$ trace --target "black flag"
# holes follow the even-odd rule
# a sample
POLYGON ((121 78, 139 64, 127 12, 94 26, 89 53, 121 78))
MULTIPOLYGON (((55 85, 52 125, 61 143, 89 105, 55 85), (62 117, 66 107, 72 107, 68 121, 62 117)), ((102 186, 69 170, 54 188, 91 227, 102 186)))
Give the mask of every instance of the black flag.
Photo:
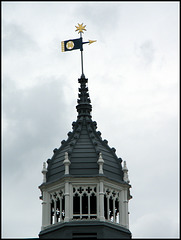
POLYGON ((72 39, 64 41, 61 42, 61 48, 62 52, 69 51, 73 50, 78 49, 82 50, 82 38, 77 38, 79 39, 72 39))

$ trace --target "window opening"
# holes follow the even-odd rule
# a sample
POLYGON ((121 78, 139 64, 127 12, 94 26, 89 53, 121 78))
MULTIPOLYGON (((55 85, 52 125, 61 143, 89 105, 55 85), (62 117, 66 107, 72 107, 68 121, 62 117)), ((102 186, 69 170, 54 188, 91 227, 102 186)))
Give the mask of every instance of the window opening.
POLYGON ((56 202, 56 221, 59 222, 60 222, 60 200, 58 197, 58 200, 56 202))
POLYGON ((65 196, 63 196, 62 201, 62 212, 61 210, 62 214, 62 220, 64 220, 65 216, 65 196))
POLYGON ((109 199, 109 218, 112 222, 113 220, 113 202, 112 195, 109 199))
POLYGON ((116 223, 119 223, 119 203, 118 199, 116 199, 115 204, 115 217, 116 219, 115 218, 116 223))
POLYGON ((84 193, 82 197, 82 214, 88 214, 88 197, 86 193, 84 193))
POLYGON ((97 217, 97 198, 96 187, 94 186, 88 186, 84 187, 80 186, 76 186, 74 187, 73 188, 73 219, 96 219, 97 217))
POLYGON ((54 222, 54 201, 52 199, 51 206, 51 224, 55 223, 54 222))
POLYGON ((50 195, 51 200, 50 205, 50 224, 54 224, 58 222, 62 222, 60 221, 64 220, 65 216, 65 198, 63 194, 63 192, 61 189, 59 192, 55 192, 51 194, 50 195))
POLYGON ((117 223, 121 222, 119 220, 119 213, 120 215, 119 206, 119 193, 112 189, 107 188, 105 189, 104 202, 104 215, 105 219, 113 222, 117 223))
POLYGON ((97 210, 97 204, 96 197, 94 193, 92 193, 90 197, 90 214, 96 214, 97 210))
POLYGON ((107 208, 107 198, 105 194, 104 197, 104 213, 105 219, 108 219, 107 208))
POLYGON ((78 193, 76 193, 73 198, 73 214, 80 214, 80 195, 79 197, 78 193))

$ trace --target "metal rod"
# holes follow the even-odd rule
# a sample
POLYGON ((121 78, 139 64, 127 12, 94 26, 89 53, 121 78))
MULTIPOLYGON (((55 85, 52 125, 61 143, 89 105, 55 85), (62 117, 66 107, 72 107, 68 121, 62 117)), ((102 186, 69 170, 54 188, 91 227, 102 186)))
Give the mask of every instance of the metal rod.
MULTIPOLYGON (((81 66, 82 72, 82 76, 84 76, 83 67, 83 46, 81 46, 81 66)), ((80 38, 82 38, 82 33, 80 31, 80 38)), ((82 45, 83 45, 83 44, 82 43, 82 45)))
POLYGON ((82 77, 84 75, 83 70, 83 51, 81 51, 81 61, 82 73, 82 77))

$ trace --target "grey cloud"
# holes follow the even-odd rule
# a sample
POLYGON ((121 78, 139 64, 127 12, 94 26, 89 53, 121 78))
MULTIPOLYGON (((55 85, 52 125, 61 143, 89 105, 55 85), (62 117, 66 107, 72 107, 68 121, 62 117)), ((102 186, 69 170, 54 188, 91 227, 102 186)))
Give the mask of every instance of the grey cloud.
POLYGON ((168 212, 166 208, 165 210, 161 211, 154 211, 154 209, 151 213, 141 216, 143 217, 138 218, 132 226, 132 230, 137 236, 137 238, 145 238, 146 235, 150 237, 148 238, 156 238, 156 239, 160 238, 173 238, 173 236, 177 236, 178 234, 178 232, 175 226, 178 225, 175 223, 175 219, 173 217, 173 220, 170 220, 170 216, 172 216, 172 212, 168 212), (164 236, 164 235, 165 231, 166 233, 165 237, 164 236), (165 221, 163 221, 163 219, 164 217, 165 221))
POLYGON ((155 49, 152 41, 151 40, 147 40, 143 42, 143 43, 136 47, 136 54, 140 59, 142 64, 147 65, 151 64, 154 60, 155 56, 155 49))
POLYGON ((38 47, 38 46, 31 36, 27 33, 24 30, 20 25, 13 23, 8 23, 4 21, 3 24, 3 50, 4 54, 9 53, 13 52, 11 51, 17 51, 15 52, 21 51, 22 54, 22 51, 32 50, 36 50, 38 47))
POLYGON ((80 13, 81 13, 81 19, 86 19, 86 23, 83 23, 87 25, 91 24, 96 32, 100 32, 99 33, 101 37, 99 38, 103 38, 102 41, 105 37, 105 29, 109 34, 115 30, 119 21, 120 14, 119 3, 110 2, 104 2, 98 3, 100 2, 97 2, 93 3, 85 3, 87 4, 81 3, 80 5, 76 5, 75 12, 75 14, 80 13))
MULTIPOLYGON (((43 149, 53 147, 60 147, 51 145, 55 138, 60 137, 60 133, 66 131, 60 129, 66 125, 67 117, 69 114, 64 105, 64 94, 61 81, 55 79, 36 86, 26 90, 19 90, 14 88, 11 80, 5 79, 4 94, 3 109, 5 126, 3 144, 5 174, 7 171, 8 166, 12 166, 9 172, 15 167, 19 169, 17 166, 21 166, 23 159, 28 158, 32 151, 38 151, 38 149, 43 149)), ((55 144, 61 144, 61 138, 60 140, 55 144)))
POLYGON ((69 103, 66 102, 64 86, 66 86, 65 78, 59 79, 53 77, 45 78, 43 82, 37 80, 37 85, 27 89, 17 89, 13 80, 5 76, 3 87, 3 112, 4 122, 3 143, 3 195, 5 203, 8 207, 3 209, 5 217, 3 227, 3 235, 10 237, 37 237, 41 227, 41 203, 39 200, 40 192, 38 187, 42 182, 42 176, 41 172, 42 166, 42 162, 53 156, 53 149, 60 146, 62 140, 67 138, 67 134, 71 129, 71 121, 74 121, 72 114, 73 109, 68 107, 69 103), (19 230, 24 216, 30 216, 23 225, 23 229, 19 230), (12 217, 12 213, 15 213, 16 208, 16 222, 12 217), (31 207, 27 208, 28 201, 31 201, 31 207), (10 201, 13 195, 13 200, 10 205, 10 201), (10 231, 10 226, 12 226, 10 231))

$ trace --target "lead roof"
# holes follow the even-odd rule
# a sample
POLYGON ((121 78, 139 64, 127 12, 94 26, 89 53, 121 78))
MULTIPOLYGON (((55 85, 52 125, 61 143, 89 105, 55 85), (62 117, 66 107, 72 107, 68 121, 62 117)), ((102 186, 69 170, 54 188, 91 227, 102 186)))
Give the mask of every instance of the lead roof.
POLYGON ((119 182, 123 182, 122 159, 117 157, 116 153, 114 148, 109 148, 107 139, 102 141, 101 132, 96 130, 97 128, 97 124, 94 120, 93 122, 91 114, 92 108, 90 101, 87 84, 88 80, 85 76, 81 76, 78 80, 80 84, 79 93, 79 98, 77 101, 78 105, 76 107, 78 113, 77 120, 72 123, 72 131, 68 133, 68 139, 61 142, 59 149, 54 149, 52 158, 47 160, 48 166, 47 179, 47 183, 56 181, 64 177, 65 177, 65 167, 63 163, 65 156, 65 152, 68 152, 68 156, 71 163, 69 169, 69 175, 73 177, 87 177, 104 176, 108 178, 119 182), (99 167, 97 161, 98 161, 100 152, 102 153, 102 157, 104 161, 103 170, 103 174, 99 174, 99 167))

